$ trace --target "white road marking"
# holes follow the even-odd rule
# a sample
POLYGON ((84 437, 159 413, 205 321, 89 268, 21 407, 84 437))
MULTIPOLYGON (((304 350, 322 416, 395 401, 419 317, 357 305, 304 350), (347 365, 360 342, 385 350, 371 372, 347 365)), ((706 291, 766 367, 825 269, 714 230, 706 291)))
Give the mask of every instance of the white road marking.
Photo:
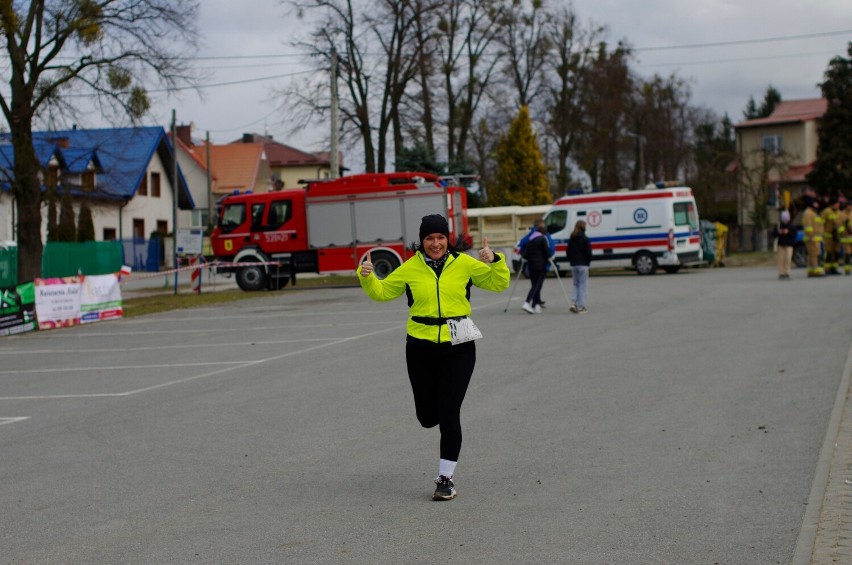
POLYGON ((0 417, 0 425, 14 423, 22 421, 29 419, 29 417, 0 417))
MULTIPOLYGON (((337 339, 302 349, 262 359, 242 363, 237 361, 235 365, 193 376, 162 383, 124 392, 112 393, 92 393, 49 395, 18 396, 0 397, 0 401, 19 400, 44 400, 125 397, 215 376, 248 367, 254 366, 313 351, 335 345, 354 341, 392 331, 397 331, 406 327, 406 323, 350 337, 337 339)), ((486 307, 504 303, 501 299, 473 308, 474 311, 486 307)), ((176 365, 163 365, 170 367, 176 365)))
POLYGON ((174 345, 151 346, 124 348, 115 348, 61 349, 21 350, 0 348, 0 355, 7 354, 27 355, 34 354, 42 355, 47 354, 100 353, 129 352, 176 349, 215 348, 267 345, 279 345, 293 343, 318 342, 331 341, 337 338, 305 338, 303 339, 259 341, 210 343, 197 344, 190 346, 184 344, 174 345))
POLYGON ((84 367, 41 369, 1 370, 0 375, 5 374, 19 375, 26 374, 61 373, 70 372, 114 371, 123 371, 145 369, 153 369, 179 367, 189 367, 219 365, 237 365, 249 363, 248 361, 224 361, 220 362, 175 363, 167 364, 138 365, 124 366, 84 367))

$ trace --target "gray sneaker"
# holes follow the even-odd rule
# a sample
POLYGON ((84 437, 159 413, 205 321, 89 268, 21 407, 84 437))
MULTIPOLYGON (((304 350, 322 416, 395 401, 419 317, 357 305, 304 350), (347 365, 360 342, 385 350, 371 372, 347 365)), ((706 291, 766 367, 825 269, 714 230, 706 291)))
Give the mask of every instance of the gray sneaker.
POLYGON ((579 307, 574 311, 579 314, 584 314, 588 312, 587 308, 583 307, 579 307))
POLYGON ((452 479, 441 475, 435 479, 436 489, 433 495, 432 500, 439 501, 451 500, 457 496, 457 492, 455 489, 452 479))

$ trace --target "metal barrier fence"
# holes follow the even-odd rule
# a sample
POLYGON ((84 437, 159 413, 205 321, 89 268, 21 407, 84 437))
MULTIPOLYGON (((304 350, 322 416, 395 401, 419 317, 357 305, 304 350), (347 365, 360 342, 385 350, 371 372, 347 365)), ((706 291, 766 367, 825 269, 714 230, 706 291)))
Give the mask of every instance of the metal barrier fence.
POLYGON ((124 263, 132 268, 134 272, 142 271, 151 272, 158 272, 163 262, 164 253, 162 239, 156 238, 149 239, 133 238, 121 240, 124 253, 124 263))
POLYGON ((49 242, 45 245, 42 260, 42 278, 48 278, 70 276, 79 274, 88 275, 97 275, 118 272, 123 264, 123 253, 121 244, 116 241, 105 241, 101 242, 91 241, 81 243, 49 242))

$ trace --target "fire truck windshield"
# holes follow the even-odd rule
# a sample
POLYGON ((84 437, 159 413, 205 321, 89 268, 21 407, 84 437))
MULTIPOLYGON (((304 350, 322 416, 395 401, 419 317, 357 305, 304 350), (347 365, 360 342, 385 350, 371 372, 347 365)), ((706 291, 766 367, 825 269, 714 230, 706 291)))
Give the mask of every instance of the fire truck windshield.
POLYGON ((246 216, 246 207, 244 203, 227 204, 222 214, 220 225, 222 231, 228 233, 244 223, 246 216))

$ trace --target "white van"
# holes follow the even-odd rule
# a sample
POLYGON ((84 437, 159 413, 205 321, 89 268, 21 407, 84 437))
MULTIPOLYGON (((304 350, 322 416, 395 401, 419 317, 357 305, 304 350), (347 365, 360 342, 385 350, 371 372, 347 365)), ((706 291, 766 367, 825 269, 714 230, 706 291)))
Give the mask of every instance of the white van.
POLYGON ((640 275, 653 274, 659 266, 669 273, 676 273, 682 266, 701 263, 703 258, 700 242, 699 217, 691 188, 683 186, 669 186, 666 182, 641 190, 591 193, 561 197, 545 215, 545 223, 556 244, 555 260, 560 271, 571 270, 565 252, 570 235, 577 220, 586 221, 586 234, 591 242, 593 253, 592 267, 619 267, 634 268, 640 275))

